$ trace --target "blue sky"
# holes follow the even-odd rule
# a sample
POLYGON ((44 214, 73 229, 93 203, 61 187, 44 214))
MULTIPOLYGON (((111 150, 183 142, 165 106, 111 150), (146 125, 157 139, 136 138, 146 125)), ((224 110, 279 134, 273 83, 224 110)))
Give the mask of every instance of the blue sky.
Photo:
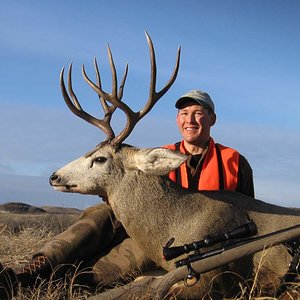
MULTIPOLYGON (((152 111, 137 126, 127 142, 144 148, 175 142, 180 139, 175 123, 174 100, 190 89, 200 89, 208 92, 215 103, 218 120, 211 133, 216 141, 238 149, 249 161, 253 168, 257 198, 286 206, 299 206, 300 194, 299 174, 300 170, 300 87, 300 1, 259 0, 195 1, 163 0, 105 1, 26 1, 2 0, 0 4, 0 182, 0 203, 11 201, 21 201, 36 205, 57 205, 83 208, 99 201, 99 197, 55 192, 48 184, 48 176, 58 168, 89 150, 105 137, 100 131, 73 115, 64 104, 59 87, 59 75, 61 68, 73 61, 73 86, 84 108, 92 114, 102 117, 97 98, 81 78, 81 64, 85 65, 90 77, 94 78, 92 59, 97 58, 101 72, 104 90, 110 90, 111 79, 106 50, 108 42, 112 50, 119 76, 123 74, 125 64, 129 62, 129 73, 125 89, 123 100, 136 110, 143 106, 147 98, 149 79, 149 54, 144 32, 149 32, 155 46, 158 70, 157 89, 163 86, 172 72, 178 46, 182 47, 181 65, 177 79, 170 91, 160 100, 152 111)), ((124 120, 120 117, 114 124, 117 130, 121 128, 124 120)))

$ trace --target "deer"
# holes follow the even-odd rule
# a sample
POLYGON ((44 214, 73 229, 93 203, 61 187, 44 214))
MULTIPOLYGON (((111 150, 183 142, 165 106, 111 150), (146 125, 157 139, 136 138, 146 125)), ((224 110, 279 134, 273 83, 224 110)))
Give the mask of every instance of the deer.
MULTIPOLYGON (((172 236, 175 247, 203 239, 207 234, 214 235, 229 231, 250 221, 255 223, 259 236, 300 224, 300 210, 274 205, 233 191, 191 191, 175 184, 167 175, 182 164, 188 157, 179 152, 161 147, 151 148, 140 148, 123 143, 136 125, 154 106, 165 94, 175 82, 179 68, 181 47, 178 48, 175 66, 170 78, 160 91, 156 93, 156 79, 157 71, 154 47, 150 37, 146 32, 146 37, 150 54, 151 73, 149 95, 146 105, 139 111, 135 112, 122 100, 124 88, 128 72, 128 63, 119 86, 112 52, 108 46, 108 56, 112 77, 112 89, 110 94, 102 89, 100 74, 96 59, 93 61, 97 80, 96 84, 89 78, 83 64, 82 74, 85 81, 98 95, 104 114, 103 120, 92 116, 82 108, 73 89, 72 82, 72 64, 70 64, 68 75, 68 92, 64 79, 64 67, 60 75, 60 84, 63 97, 70 110, 77 116, 100 129, 106 135, 106 139, 84 155, 55 171, 50 177, 50 185, 56 190, 62 192, 98 195, 104 198, 112 209, 117 219, 121 222, 129 236, 133 239, 150 259, 167 272, 174 272, 174 264, 165 260, 161 251, 172 236), (126 115, 126 126, 117 136, 111 125, 113 114, 118 108, 126 115)), ((181 296, 191 298, 204 298, 212 290, 221 297, 237 293, 231 287, 236 278, 250 279, 258 273, 266 293, 273 295, 283 275, 287 272, 291 257, 288 249, 285 245, 279 244, 267 250, 263 257, 263 264, 261 263, 262 251, 247 255, 203 274, 194 286, 180 285, 181 296)))

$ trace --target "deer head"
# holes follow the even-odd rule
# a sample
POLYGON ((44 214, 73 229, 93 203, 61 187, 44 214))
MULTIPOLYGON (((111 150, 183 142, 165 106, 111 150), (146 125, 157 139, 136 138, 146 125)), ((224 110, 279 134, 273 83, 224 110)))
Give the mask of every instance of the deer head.
POLYGON ((110 94, 102 90, 100 75, 96 59, 94 64, 97 80, 95 84, 87 75, 83 65, 82 70, 83 78, 88 84, 97 94, 104 112, 103 119, 96 118, 83 110, 72 88, 72 64, 70 65, 68 75, 68 93, 64 81, 64 68, 62 69, 60 77, 60 84, 63 96, 66 103, 70 110, 76 115, 93 125, 97 127, 105 133, 106 139, 93 150, 62 168, 50 176, 50 184, 57 190, 65 192, 75 192, 87 194, 96 194, 106 197, 110 186, 112 186, 112 182, 119 182, 124 174, 126 170, 137 170, 145 173, 159 175, 164 175, 176 168, 186 159, 186 156, 167 149, 139 149, 132 147, 125 147, 122 143, 129 135, 135 126, 153 107, 162 96, 167 92, 174 82, 178 73, 180 58, 180 46, 178 49, 175 67, 169 80, 163 88, 158 92, 156 92, 156 75, 157 73, 155 55, 153 44, 148 34, 146 33, 147 42, 149 47, 150 54, 151 74, 149 96, 145 106, 140 111, 134 112, 127 104, 122 101, 123 93, 128 71, 128 65, 126 65, 125 71, 119 87, 117 77, 116 70, 112 54, 108 45, 108 56, 112 77, 112 89, 110 94), (117 108, 124 112, 126 119, 126 124, 123 130, 116 136, 111 126, 111 121, 113 114, 117 108))

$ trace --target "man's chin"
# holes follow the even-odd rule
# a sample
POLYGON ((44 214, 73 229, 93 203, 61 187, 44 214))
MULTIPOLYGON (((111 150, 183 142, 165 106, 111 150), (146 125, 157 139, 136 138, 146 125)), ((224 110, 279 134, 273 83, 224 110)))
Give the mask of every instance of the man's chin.
POLYGON ((209 136, 208 138, 204 138, 197 136, 198 137, 192 136, 187 136, 189 137, 184 137, 184 140, 185 146, 195 147, 204 149, 205 148, 206 148, 209 142, 209 136))

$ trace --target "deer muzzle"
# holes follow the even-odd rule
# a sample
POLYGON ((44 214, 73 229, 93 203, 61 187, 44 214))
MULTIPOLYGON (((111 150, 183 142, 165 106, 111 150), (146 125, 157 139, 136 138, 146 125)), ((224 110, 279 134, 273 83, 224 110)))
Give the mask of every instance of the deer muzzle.
POLYGON ((76 190, 77 185, 72 185, 64 183, 61 176, 59 176, 55 171, 49 178, 49 182, 52 187, 56 190, 63 192, 74 192, 75 188, 76 190))

